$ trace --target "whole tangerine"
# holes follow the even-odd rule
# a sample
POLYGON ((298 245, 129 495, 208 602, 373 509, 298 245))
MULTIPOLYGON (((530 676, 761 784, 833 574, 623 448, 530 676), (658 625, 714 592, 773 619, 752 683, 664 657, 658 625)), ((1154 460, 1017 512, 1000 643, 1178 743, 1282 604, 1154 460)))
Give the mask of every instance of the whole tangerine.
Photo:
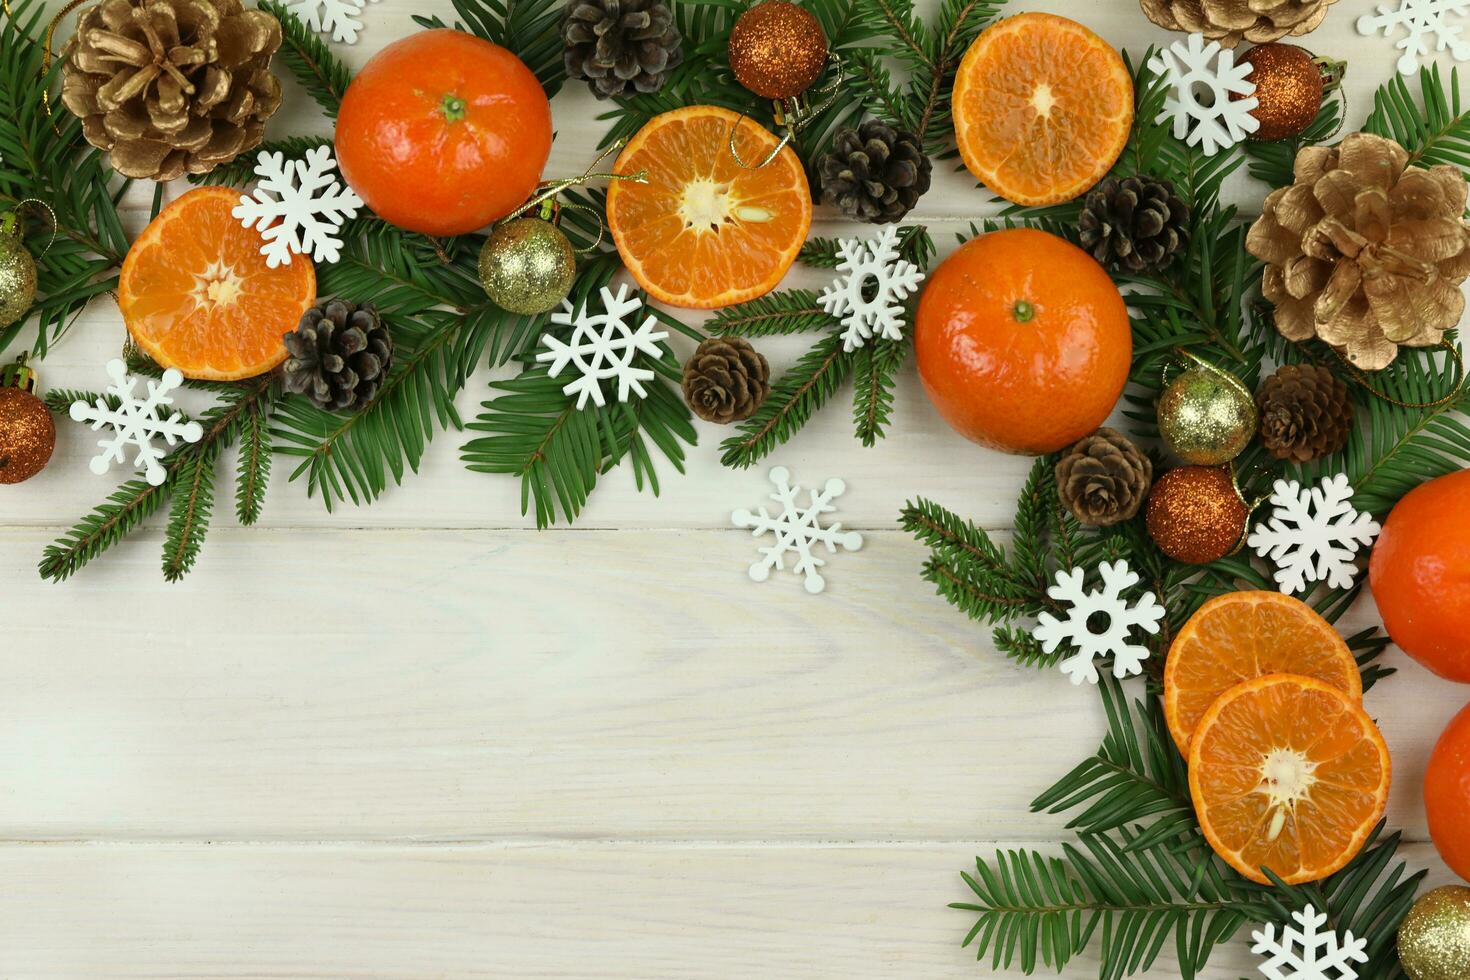
POLYGON ((1370 562, 1370 586, 1390 638, 1408 654, 1436 674, 1451 680, 1470 683, 1470 524, 1465 518, 1470 512, 1470 470, 1463 470, 1426 482, 1405 495, 1391 511, 1376 542, 1370 562))
POLYGON ((1430 834, 1436 848, 1448 866, 1463 879, 1470 881, 1470 705, 1450 721, 1432 752, 1425 775, 1424 794, 1430 834))
POLYGON ((371 59, 349 85, 337 116, 336 145, 338 164, 346 181, 378 216, 405 229, 438 236, 451 236, 475 231, 508 214, 530 197, 539 182, 551 148, 552 126, 549 104, 542 86, 525 64, 503 47, 461 31, 438 29, 420 32, 390 44, 371 59))
POLYGON ((1119 291, 1102 267, 1083 250, 1052 234, 1031 228, 992 232, 970 240, 937 267, 927 283, 916 314, 914 337, 920 376, 932 402, 951 427, 976 443, 1011 453, 1037 455, 1057 451, 1096 430, 1107 418, 1123 391, 1131 366, 1132 334, 1126 307, 1119 291))

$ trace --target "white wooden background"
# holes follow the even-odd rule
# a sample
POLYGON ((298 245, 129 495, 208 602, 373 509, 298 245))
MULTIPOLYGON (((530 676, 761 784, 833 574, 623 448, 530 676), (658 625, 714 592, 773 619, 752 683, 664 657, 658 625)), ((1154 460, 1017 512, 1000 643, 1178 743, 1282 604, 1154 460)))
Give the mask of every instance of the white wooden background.
MULTIPOLYGON (((755 546, 727 518, 767 493, 765 470, 729 471, 717 463, 718 428, 702 425, 687 477, 668 473, 662 498, 637 494, 625 472, 607 477, 576 528, 538 532, 520 514, 515 480, 466 473, 456 458, 461 436, 440 436, 420 474, 370 508, 325 514, 279 459, 262 527, 237 529, 226 490, 198 567, 182 585, 164 585, 158 570, 162 517, 65 585, 42 584, 33 570, 43 547, 115 486, 89 473, 90 434, 64 420, 51 467, 27 485, 0 489, 0 976, 941 977, 988 975, 959 945, 970 918, 944 906, 967 897, 958 872, 998 846, 1055 847, 1062 820, 1028 813, 1028 801, 1097 745, 1102 730, 1095 694, 1007 664, 988 649, 987 632, 946 606, 917 575, 923 551, 895 528, 904 499, 923 493, 1004 532, 1027 461, 990 453, 953 436, 929 407, 911 370, 904 376, 892 436, 872 450, 854 442, 842 398, 773 458, 805 483, 846 478, 841 517, 867 536, 863 552, 832 560, 827 594, 810 598, 791 576, 755 586, 744 575, 755 546)), ((1448 880, 1427 841, 1418 785, 1429 747, 1470 690, 1439 681, 1393 650, 1400 672, 1369 695, 1396 760, 1390 822, 1407 830, 1411 860, 1448 880)), ((47 386, 97 387, 124 334, 114 304, 101 300, 42 366, 47 386)), ((1368 0, 1342 0, 1308 44, 1347 60, 1354 122, 1396 56, 1387 40, 1357 37, 1352 23, 1368 0)), ((1078 14, 1113 43, 1136 50, 1167 38, 1129 1, 1016 0, 1011 7, 1078 14)), ((989 195, 944 167, 917 212, 947 252, 972 218, 990 213, 989 195)), ((560 129, 548 173, 581 171, 599 135, 592 98, 572 84, 553 106, 560 129)), ((380 46, 415 29, 410 14, 449 11, 447 0, 383 0, 347 59, 356 67, 380 46)), ((292 87, 271 136, 322 129, 312 103, 292 87)), ((1252 959, 1240 945, 1219 955, 1210 977, 1240 976, 1252 959)), ((798 354, 801 344, 764 343, 778 371, 798 354)), ((482 373, 459 401, 466 418, 487 394, 482 373)), ((820 211, 815 233, 864 231, 820 211)), ((1254 210, 1261 190, 1242 179, 1234 190, 1254 210)), ((131 200, 130 227, 144 223, 147 199, 131 200)), ((1347 622, 1354 630, 1374 618, 1367 601, 1347 622)))

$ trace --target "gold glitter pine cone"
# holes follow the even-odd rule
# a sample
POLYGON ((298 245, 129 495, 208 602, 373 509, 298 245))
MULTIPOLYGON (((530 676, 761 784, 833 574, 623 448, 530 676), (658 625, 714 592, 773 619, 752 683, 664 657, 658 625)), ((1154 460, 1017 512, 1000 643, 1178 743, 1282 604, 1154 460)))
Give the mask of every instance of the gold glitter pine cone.
POLYGON ((1226 47, 1234 47, 1244 40, 1256 43, 1274 41, 1289 35, 1299 36, 1314 30, 1326 16, 1328 9, 1336 0, 1139 0, 1145 15, 1154 23, 1169 30, 1203 34, 1206 38, 1218 40, 1226 47))
POLYGON ((204 173, 261 144, 266 122, 282 104, 280 83, 269 71, 270 61, 282 42, 280 23, 267 12, 245 9, 239 0, 105 0, 81 13, 76 36, 65 50, 62 102, 83 121, 85 137, 93 146, 109 152, 113 169, 130 178, 168 181, 190 173, 204 173))
POLYGON ((1385 368, 1395 359, 1399 346, 1424 347, 1440 344, 1445 330, 1455 327, 1466 308, 1461 286, 1470 274, 1470 226, 1464 219, 1468 184, 1459 170, 1450 164, 1426 168, 1410 165, 1407 151, 1391 139, 1355 132, 1335 147, 1306 147, 1296 155, 1294 184, 1270 193, 1247 238, 1247 251, 1267 263, 1261 291, 1274 304, 1276 328, 1291 341, 1322 339, 1362 371, 1385 368))
POLYGON ((1055 468, 1059 496, 1064 504, 1082 524, 1092 526, 1107 526, 1131 519, 1138 513, 1147 497, 1152 483, 1153 463, 1128 437, 1116 430, 1105 427, 1075 444, 1062 455, 1055 468))
POLYGON ((1264 381, 1257 397, 1260 421, 1260 436, 1263 447, 1276 459, 1303 463, 1335 453, 1345 445, 1354 423, 1353 407, 1346 384, 1326 367, 1315 365, 1285 365, 1264 381))

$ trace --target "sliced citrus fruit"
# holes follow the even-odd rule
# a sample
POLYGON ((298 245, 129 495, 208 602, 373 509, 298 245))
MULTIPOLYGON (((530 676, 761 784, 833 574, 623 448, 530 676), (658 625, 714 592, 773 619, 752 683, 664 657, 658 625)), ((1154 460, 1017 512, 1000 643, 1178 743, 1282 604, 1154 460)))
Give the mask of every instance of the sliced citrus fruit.
POLYGON ((1240 682, 1269 674, 1290 673, 1316 678, 1362 701, 1362 683, 1358 667, 1345 641, 1331 625, 1302 600, 1272 591, 1244 591, 1224 594, 1208 601, 1189 619, 1172 642, 1164 670, 1164 709, 1170 731, 1181 752, 1186 754, 1195 726, 1220 694, 1240 682))
POLYGON ((260 252, 262 242, 258 232, 244 227, 231 213, 240 200, 240 193, 220 186, 192 190, 165 208, 133 243, 123 264, 117 298, 126 326, 139 347, 162 366, 175 368, 191 379, 234 380, 256 376, 276 367, 288 357, 281 337, 295 329, 303 313, 316 301, 316 275, 308 257, 296 255, 290 263, 271 270, 260 252))
POLYGON ((959 152, 971 173, 999 196, 1021 205, 1048 205, 1075 198, 1094 186, 1119 158, 1127 142, 1134 115, 1133 81, 1120 54, 1090 29, 1065 17, 1040 13, 1023 13, 997 22, 977 36, 961 62, 953 92, 953 116, 959 152))
POLYGON ((801 162, 787 145, 767 165, 756 168, 778 145, 777 138, 754 122, 730 110, 713 106, 691 106, 658 115, 638 132, 619 156, 616 171, 625 174, 646 170, 649 182, 613 181, 607 197, 608 222, 619 253, 632 276, 652 297, 676 306, 710 310, 762 296, 777 285, 794 262, 810 228, 812 209, 809 186, 801 162))
POLYGON ((1263 866, 1289 884, 1320 880, 1351 862, 1386 809, 1391 775, 1390 753, 1376 725, 1353 696, 1319 680, 1294 674, 1275 674, 1246 681, 1221 694, 1201 720, 1191 744, 1189 763, 1190 790, 1201 829, 1217 854, 1246 878, 1268 884, 1263 866))

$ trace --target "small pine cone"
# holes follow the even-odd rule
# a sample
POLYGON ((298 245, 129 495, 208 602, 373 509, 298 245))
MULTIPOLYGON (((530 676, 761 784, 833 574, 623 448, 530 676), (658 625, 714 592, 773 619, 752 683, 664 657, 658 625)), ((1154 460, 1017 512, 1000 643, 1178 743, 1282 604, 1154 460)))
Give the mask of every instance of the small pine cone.
POLYGON ((1099 263, 1110 269, 1134 272, 1157 271, 1167 267, 1189 244, 1189 208, 1175 193, 1171 183, 1146 177, 1108 177, 1087 195, 1079 220, 1080 242, 1099 263))
POLYGON ((1258 395, 1261 440, 1265 449, 1276 459, 1303 463, 1335 453, 1345 445, 1354 421, 1353 407, 1346 384, 1327 368, 1314 365, 1288 365, 1280 368, 1264 382, 1258 395))
POLYGON ((370 303, 361 306, 334 298, 308 310, 294 332, 285 336, 284 343, 291 357, 285 362, 285 391, 307 396, 320 407, 329 411, 360 410, 375 397, 391 365, 393 345, 389 332, 370 303))
POLYGON ((917 137, 908 132, 896 129, 874 118, 855 129, 843 129, 834 136, 832 150, 818 160, 822 202, 840 208, 845 214, 870 223, 881 224, 895 222, 906 216, 930 186, 932 165, 917 137))
POLYGON ((1060 457, 1055 470, 1060 499, 1083 525, 1106 526, 1134 518, 1144 504, 1152 484, 1153 466, 1149 458, 1123 434, 1113 429, 1104 427, 1073 445, 1060 457))
POLYGON ((561 27, 565 64, 569 77, 587 80, 597 98, 602 99, 634 92, 649 93, 660 89, 683 60, 682 38, 669 5, 663 0, 567 0, 561 27))
POLYGON ((720 424, 742 421, 753 415, 770 393, 768 361, 744 339, 736 337, 712 337, 702 342, 685 366, 682 387, 685 399, 694 413, 704 420, 720 424))

